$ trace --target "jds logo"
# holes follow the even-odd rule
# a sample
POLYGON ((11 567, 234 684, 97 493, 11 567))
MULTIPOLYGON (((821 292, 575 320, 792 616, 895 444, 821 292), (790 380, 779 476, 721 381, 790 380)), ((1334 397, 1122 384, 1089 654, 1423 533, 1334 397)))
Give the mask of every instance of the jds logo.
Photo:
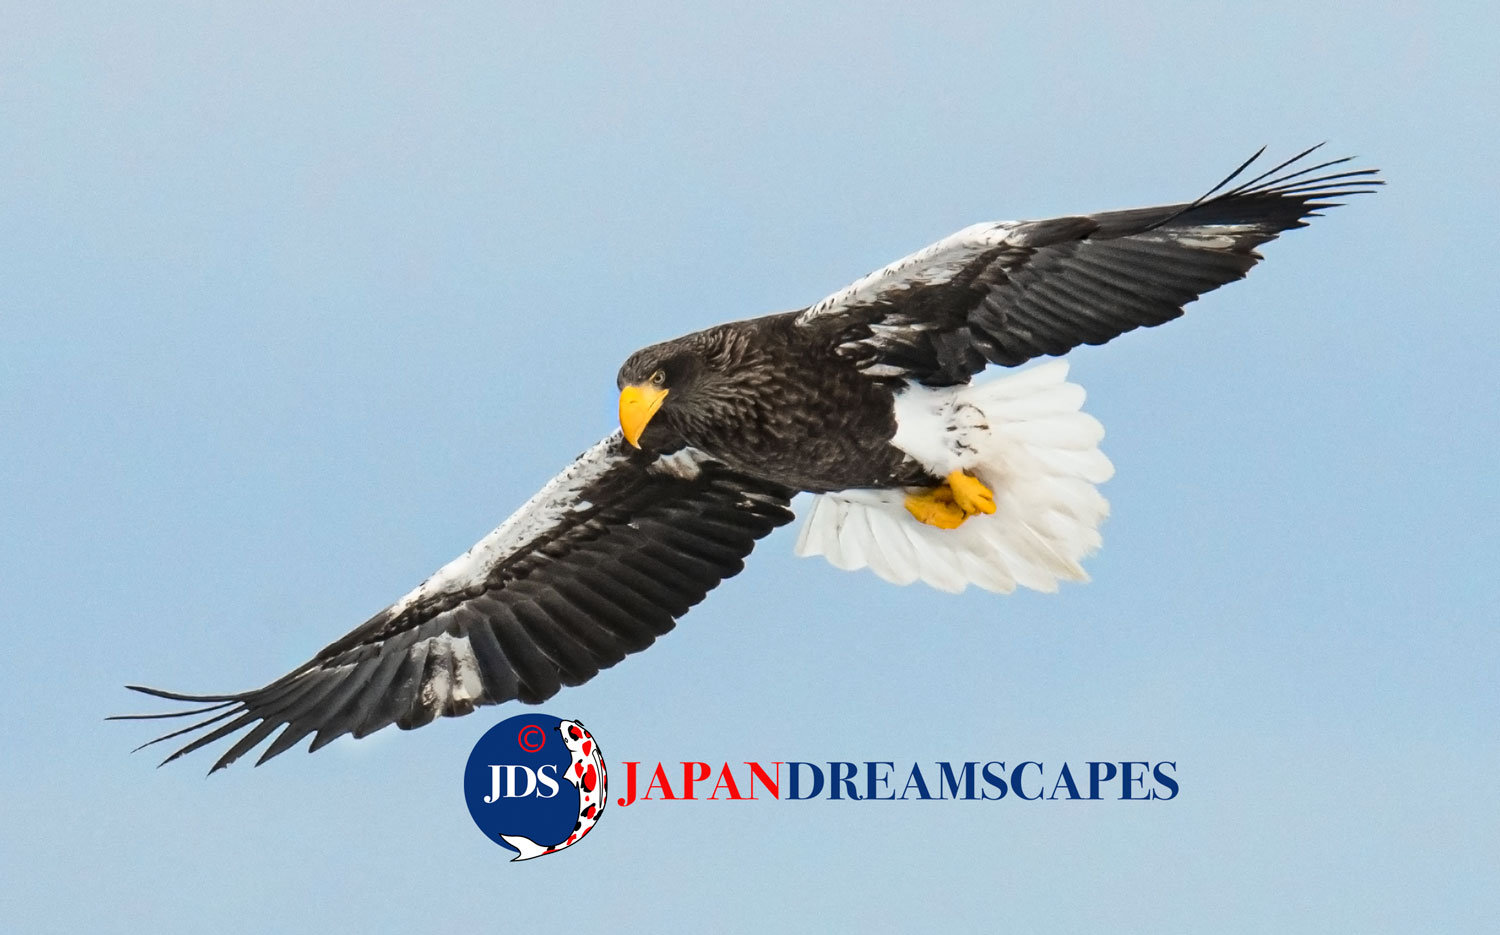
POLYGON ((606 767, 595 740, 581 723, 541 714, 527 714, 506 719, 490 729, 477 742, 469 758, 464 774, 464 793, 472 819, 490 839, 517 852, 516 860, 525 860, 559 851, 583 839, 599 820, 607 798, 606 767))

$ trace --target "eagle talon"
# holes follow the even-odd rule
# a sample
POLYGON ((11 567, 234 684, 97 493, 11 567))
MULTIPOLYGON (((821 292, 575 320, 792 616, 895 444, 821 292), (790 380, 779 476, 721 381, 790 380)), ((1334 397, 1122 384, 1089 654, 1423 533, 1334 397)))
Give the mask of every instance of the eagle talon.
POLYGON ((908 493, 905 498, 905 507, 918 522, 944 529, 957 529, 969 515, 954 500, 952 491, 946 483, 944 485, 917 493, 908 493))
POLYGON ((944 529, 957 529, 968 517, 979 513, 992 514, 996 510, 992 491, 976 478, 962 471, 953 471, 941 486, 915 493, 908 493, 905 498, 905 506, 909 513, 920 522, 944 529))
POLYGON ((969 516, 976 513, 993 514, 996 510, 993 493, 985 484, 972 475, 960 470, 951 472, 946 479, 946 485, 950 488, 953 502, 969 516))

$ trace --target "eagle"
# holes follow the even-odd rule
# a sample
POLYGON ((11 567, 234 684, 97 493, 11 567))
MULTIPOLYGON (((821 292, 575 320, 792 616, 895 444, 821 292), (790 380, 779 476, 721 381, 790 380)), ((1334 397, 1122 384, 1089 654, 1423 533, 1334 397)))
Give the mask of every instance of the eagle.
POLYGON ((503 701, 539 703, 648 647, 721 582, 739 573, 757 540, 793 519, 793 495, 813 494, 795 551, 904 585, 919 580, 941 590, 1055 590, 1062 580, 1087 580, 1080 562, 1098 548, 1108 505, 1096 489, 1114 470, 1098 447, 1103 427, 1082 410, 1083 390, 1066 380, 1067 362, 1055 359, 981 383, 973 379, 991 365, 1010 368, 1177 318, 1196 297, 1242 277, 1262 258, 1255 249, 1348 196, 1374 191, 1377 170, 1348 168, 1349 157, 1314 163, 1311 148, 1248 179, 1264 148, 1192 203, 969 226, 802 309, 720 325, 635 351, 618 371, 619 429, 586 451, 491 533, 401 598, 282 677, 249 692, 197 695, 132 685, 128 689, 191 707, 119 719, 194 718, 193 722, 142 745, 187 738, 163 763, 238 734, 209 772, 226 767, 268 739, 257 766, 311 736, 310 752, 347 733, 359 738, 393 724, 405 730, 503 701))

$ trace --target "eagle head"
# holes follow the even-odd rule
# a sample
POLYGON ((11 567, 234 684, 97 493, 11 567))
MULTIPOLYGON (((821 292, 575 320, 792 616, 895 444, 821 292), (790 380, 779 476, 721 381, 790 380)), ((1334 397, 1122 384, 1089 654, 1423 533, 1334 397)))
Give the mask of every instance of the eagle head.
POLYGON ((659 412, 669 426, 682 420, 690 420, 703 401, 703 377, 710 367, 710 344, 700 333, 643 348, 631 355, 622 366, 617 377, 620 425, 625 439, 636 448, 641 447, 641 437, 659 412))

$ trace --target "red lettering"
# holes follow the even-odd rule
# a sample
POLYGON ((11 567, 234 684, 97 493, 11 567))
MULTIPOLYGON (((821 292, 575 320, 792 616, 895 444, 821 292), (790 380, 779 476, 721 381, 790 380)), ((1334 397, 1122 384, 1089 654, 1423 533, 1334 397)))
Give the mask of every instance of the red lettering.
POLYGON ((755 782, 758 777, 763 785, 773 798, 779 798, 779 774, 782 761, 774 761, 776 777, 774 782, 758 762, 745 762, 751 773, 749 787, 750 792, 748 799, 755 800, 755 782))
POLYGON ((743 798, 738 789, 733 776, 727 763, 724 763, 712 793, 709 797, 710 800, 716 800, 718 791, 722 788, 727 787, 729 800, 739 800, 743 798))
POLYGON ((695 799, 694 784, 707 778, 710 773, 710 767, 704 762, 683 762, 684 784, 685 790, 683 798, 690 800, 695 799), (701 773, 697 769, 701 767, 701 773))
POLYGON ((672 791, 661 763, 658 763, 646 790, 645 794, 640 797, 643 801, 651 798, 651 791, 658 788, 661 792, 661 799, 670 800, 678 798, 672 791))

